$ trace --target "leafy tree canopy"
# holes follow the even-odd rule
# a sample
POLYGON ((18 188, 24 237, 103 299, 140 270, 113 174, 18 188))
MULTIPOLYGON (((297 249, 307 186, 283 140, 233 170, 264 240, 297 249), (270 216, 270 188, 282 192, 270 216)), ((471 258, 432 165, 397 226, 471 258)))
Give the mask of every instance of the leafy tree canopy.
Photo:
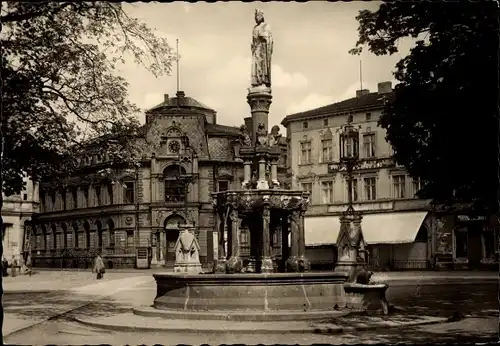
POLYGON ((357 17, 359 38, 350 54, 359 54, 366 45, 369 51, 377 55, 393 54, 398 51, 398 42, 404 38, 413 38, 416 42, 410 53, 396 65, 395 77, 400 82, 395 88, 393 98, 387 104, 379 123, 387 132, 387 139, 393 147, 395 160, 406 167, 411 176, 427 181, 419 196, 432 199, 439 203, 455 201, 472 202, 481 209, 488 207, 497 211, 498 203, 498 139, 499 125, 497 115, 499 107, 498 72, 499 14, 497 2, 452 1, 425 1, 405 2, 399 1, 382 4, 377 11, 362 10, 357 17))
POLYGON ((127 99, 127 82, 116 74, 117 67, 128 57, 145 67, 156 76, 169 73, 171 69, 172 51, 165 39, 155 35, 153 30, 137 19, 129 16, 119 3, 97 2, 3 2, 1 10, 2 31, 1 35, 2 117, 1 131, 4 142, 3 174, 4 190, 7 194, 19 193, 23 186, 23 172, 35 179, 71 172, 76 166, 76 158, 90 140, 102 146, 115 161, 134 161, 141 150, 132 146, 129 138, 140 135, 137 117, 139 109, 127 99))

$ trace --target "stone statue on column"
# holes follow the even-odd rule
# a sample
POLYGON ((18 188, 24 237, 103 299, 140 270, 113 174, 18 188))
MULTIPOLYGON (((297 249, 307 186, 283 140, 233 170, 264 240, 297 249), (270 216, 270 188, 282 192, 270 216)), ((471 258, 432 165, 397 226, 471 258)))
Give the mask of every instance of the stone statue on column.
POLYGON ((255 18, 256 24, 253 29, 251 48, 252 56, 251 81, 252 88, 253 87, 265 86, 269 88, 271 87, 271 59, 273 51, 273 39, 269 25, 265 23, 263 10, 255 9, 255 18))

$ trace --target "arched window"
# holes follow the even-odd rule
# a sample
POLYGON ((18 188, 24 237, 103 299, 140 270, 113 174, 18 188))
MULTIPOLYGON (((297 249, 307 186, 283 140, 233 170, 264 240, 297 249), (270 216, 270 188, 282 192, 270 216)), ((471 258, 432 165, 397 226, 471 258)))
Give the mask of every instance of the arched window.
POLYGON ((62 248, 69 248, 70 246, 70 244, 68 244, 68 231, 66 223, 63 222, 61 225, 62 231, 63 231, 62 238, 62 248))
POLYGON ((76 222, 72 223, 73 233, 71 234, 73 238, 73 243, 75 248, 78 248, 80 244, 79 245, 78 230, 78 226, 76 222))
POLYGON ((96 222, 97 241, 96 247, 100 249, 102 249, 103 245, 103 240, 102 227, 102 223, 99 221, 96 222))
POLYGON ((85 234, 85 248, 90 248, 90 226, 88 222, 86 220, 83 226, 85 234))
POLYGON ((115 228, 113 220, 109 219, 107 222, 108 229, 109 243, 109 247, 114 248, 115 244, 115 228))
POLYGON ((60 244, 60 240, 58 241, 59 236, 57 233, 57 229, 55 224, 53 224, 51 225, 52 233, 52 240, 51 245, 50 243, 52 249, 55 249, 59 247, 58 244, 59 242, 60 244))
POLYGON ((176 165, 171 165, 164 169, 163 175, 164 179, 164 184, 165 202, 172 203, 181 203, 185 201, 185 186, 184 182, 180 178, 181 176, 186 174, 186 170, 182 166, 176 165))

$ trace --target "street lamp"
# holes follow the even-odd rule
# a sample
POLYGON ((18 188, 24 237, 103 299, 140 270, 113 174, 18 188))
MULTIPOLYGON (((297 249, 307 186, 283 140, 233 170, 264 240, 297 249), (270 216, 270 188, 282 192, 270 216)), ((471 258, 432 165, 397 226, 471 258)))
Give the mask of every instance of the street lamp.
POLYGON ((361 214, 354 211, 353 204, 353 170, 359 163, 359 127, 355 128, 352 124, 352 116, 348 116, 347 124, 340 129, 340 134, 339 138, 340 144, 340 153, 338 168, 345 167, 347 172, 348 204, 347 210, 340 216, 340 229, 337 240, 338 258, 335 271, 348 274, 348 281, 352 282, 356 280, 357 269, 360 265, 363 266, 366 262, 366 244, 363 238, 361 226, 361 214))
POLYGON ((353 169, 359 162, 359 129, 354 127, 351 123, 353 118, 350 116, 346 125, 341 128, 340 137, 339 135, 340 143, 340 166, 344 166, 347 171, 348 195, 348 207, 346 211, 347 214, 354 212, 353 203, 353 198, 352 194, 353 190, 353 169))

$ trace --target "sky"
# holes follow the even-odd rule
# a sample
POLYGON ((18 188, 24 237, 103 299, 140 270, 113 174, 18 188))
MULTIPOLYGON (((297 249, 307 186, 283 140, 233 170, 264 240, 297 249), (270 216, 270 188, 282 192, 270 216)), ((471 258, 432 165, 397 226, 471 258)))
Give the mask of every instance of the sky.
MULTIPOLYGON (((396 63, 408 53, 411 42, 403 42, 398 53, 391 56, 379 56, 366 52, 359 56, 353 56, 347 53, 356 44, 358 23, 355 18, 361 9, 376 10, 381 2, 328 2, 318 1, 302 3, 290 2, 245 3, 236 2, 196 3, 179 2, 167 3, 132 3, 124 5, 125 11, 156 30, 157 34, 166 38, 174 49, 178 38, 181 58, 179 64, 180 91, 216 110, 219 124, 239 126, 250 113, 246 98, 250 82, 251 53, 250 46, 255 7, 263 10, 266 22, 270 25, 274 40, 274 50, 272 58, 272 87, 273 99, 269 116, 269 126, 280 123, 286 115, 319 107, 353 97, 360 86, 360 59, 362 63, 362 88, 376 91, 378 82, 391 81, 396 84, 393 74, 396 63)), ((120 73, 129 83, 130 100, 145 111, 162 102, 165 94, 175 97, 177 80, 175 64, 170 76, 155 77, 142 67, 131 61, 122 66, 120 73)), ((140 120, 144 123, 144 114, 140 120)))

